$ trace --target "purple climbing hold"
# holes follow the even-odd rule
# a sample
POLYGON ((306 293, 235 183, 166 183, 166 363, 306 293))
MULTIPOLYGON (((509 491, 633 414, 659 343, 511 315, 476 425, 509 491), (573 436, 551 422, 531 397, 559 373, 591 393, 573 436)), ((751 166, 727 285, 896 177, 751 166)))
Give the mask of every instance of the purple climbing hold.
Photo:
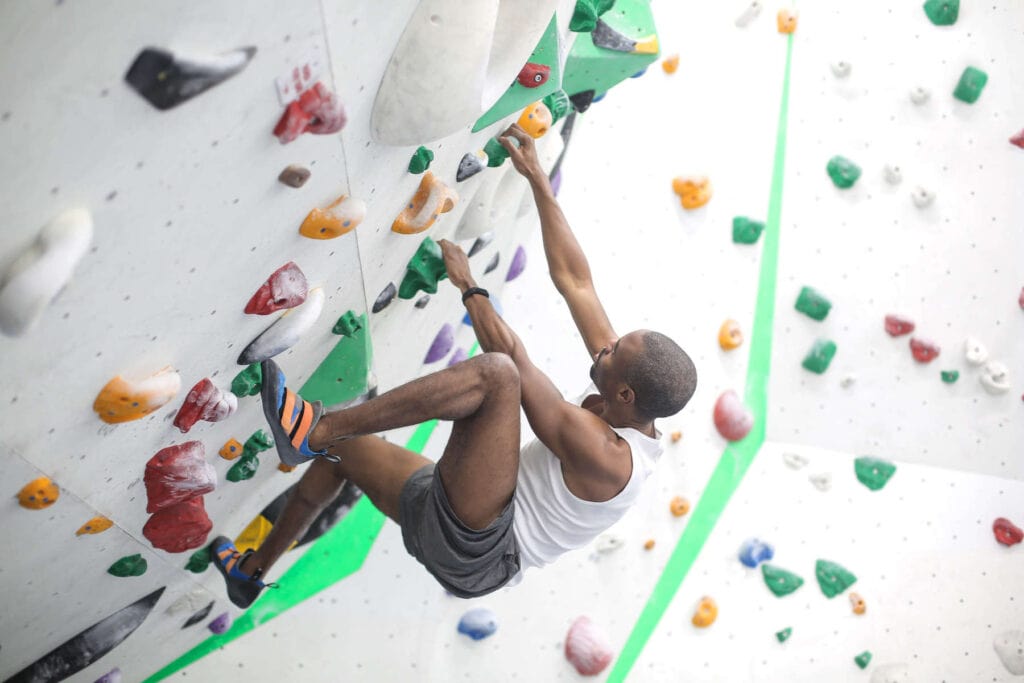
POLYGON ((425 363, 433 363, 438 361, 445 357, 451 350, 454 343, 454 330, 450 324, 445 323, 438 333, 428 351, 424 360, 425 363))
POLYGON ((448 362, 447 366, 450 367, 456 364, 468 359, 468 355, 466 351, 462 347, 458 347, 452 355, 448 362))
POLYGON ((215 634, 219 635, 224 633, 231 627, 231 619, 229 613, 225 612, 220 615, 208 624, 208 629, 215 634))
POLYGON ((554 195, 557 196, 559 192, 562 180, 561 167, 551 176, 550 181, 551 187, 554 195))
POLYGON ((495 633, 498 627, 496 614, 492 610, 481 607, 472 609, 466 612, 460 620, 458 627, 458 632, 466 635, 475 640, 481 640, 495 633))
POLYGON ((738 557, 741 563, 750 568, 756 568, 760 563, 770 561, 774 555, 774 551, 772 546, 756 538, 752 538, 744 542, 740 549, 738 557))
POLYGON ((96 680, 95 683, 121 683, 122 679, 122 671, 116 667, 96 680))
POLYGON ((505 279, 506 282, 516 279, 523 271, 526 265, 526 253, 523 247, 519 246, 517 248, 505 279))

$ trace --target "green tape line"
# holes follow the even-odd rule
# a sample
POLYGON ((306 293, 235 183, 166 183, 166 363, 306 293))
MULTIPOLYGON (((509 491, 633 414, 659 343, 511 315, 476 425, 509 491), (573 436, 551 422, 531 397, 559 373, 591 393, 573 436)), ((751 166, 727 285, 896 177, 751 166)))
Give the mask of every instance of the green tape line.
POLYGON ((767 393, 771 356, 785 159, 793 36, 789 34, 787 44, 786 62, 778 124, 771 189, 750 347, 750 356, 746 381, 745 402, 755 416, 755 425, 746 438, 726 447, 677 544, 607 679, 608 683, 619 683, 625 680, 689 571, 727 504, 764 441, 767 412, 767 393))

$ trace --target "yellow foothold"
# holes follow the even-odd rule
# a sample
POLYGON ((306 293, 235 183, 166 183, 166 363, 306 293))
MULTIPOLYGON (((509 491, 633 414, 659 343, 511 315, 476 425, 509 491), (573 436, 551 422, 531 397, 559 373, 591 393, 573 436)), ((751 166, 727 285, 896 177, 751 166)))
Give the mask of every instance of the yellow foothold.
POLYGON ((673 516, 677 517, 681 517, 687 514, 690 509, 690 503, 685 497, 677 496, 670 501, 670 510, 673 516))
POLYGON ((634 54, 651 54, 656 55, 659 51, 659 44, 657 35, 651 35, 637 40, 633 51, 634 54))
POLYGON ((795 10, 784 8, 779 10, 777 17, 778 32, 784 34, 792 34, 796 31, 798 14, 795 10))
POLYGON ((740 346, 743 341, 743 335, 738 322, 731 319, 724 321, 720 328, 718 339, 720 346, 723 350, 732 350, 740 346))
POLYGON ((653 549, 655 546, 655 540, 653 539, 648 539, 644 544, 644 549, 649 551, 653 549))
POLYGON ((401 234, 415 234, 426 230, 431 227, 439 215, 451 211, 454 207, 458 200, 458 194, 448 187, 430 171, 426 171, 423 175, 419 186, 410 202, 394 221, 392 227, 393 232, 401 234))
POLYGON ((282 462, 278 464, 278 470, 285 473, 289 473, 295 470, 297 466, 289 466, 282 462))
POLYGON ((717 605, 711 597, 704 596, 700 601, 692 618, 692 624, 697 627, 701 628, 705 628, 713 624, 718 615, 718 610, 717 605))
POLYGON ((544 105, 542 101, 538 101, 526 106, 517 122, 518 125, 534 139, 542 137, 552 126, 552 115, 548 108, 544 105))
POLYGON ((679 54, 673 54, 662 61, 661 65, 665 74, 673 74, 677 71, 680 59, 679 54))
POLYGON ((113 378, 101 389, 94 402, 93 409, 102 421, 111 424, 121 423, 139 419, 158 409, 173 399, 180 389, 180 377, 176 370, 168 366, 147 378, 140 381, 127 380, 120 376, 113 378))
POLYGON ((311 210, 301 225, 299 231, 303 236, 313 239, 332 239, 343 235, 353 230, 361 223, 365 216, 367 208, 363 201, 346 195, 342 195, 325 209, 315 208, 311 210))
POLYGON ((76 536, 96 534, 100 533, 110 528, 113 524, 112 520, 103 516, 96 516, 91 519, 81 526, 76 532, 76 536))
POLYGON ((679 197, 683 208, 689 210, 699 208, 707 204, 712 195, 712 188, 709 179, 705 177, 676 177, 672 183, 673 190, 679 197))
POLYGON ((273 524, 261 514, 252 520, 235 540, 235 546, 241 554, 250 549, 254 550, 258 549, 273 528, 273 524))
POLYGON ((233 438, 230 438, 222 447, 219 451, 219 455, 226 460, 233 460, 241 455, 245 447, 240 442, 233 438))
POLYGON ((866 604, 863 598, 858 593, 852 592, 848 595, 853 613, 860 615, 865 614, 866 610, 866 604))
POLYGON ((19 492, 18 496, 19 504, 26 508, 37 510, 44 509, 56 502, 59 496, 59 487, 47 477, 43 476, 33 480, 24 486, 19 492))
POLYGON ((670 438, 672 443, 678 443, 682 439, 683 435, 682 431, 675 431, 670 434, 670 438))

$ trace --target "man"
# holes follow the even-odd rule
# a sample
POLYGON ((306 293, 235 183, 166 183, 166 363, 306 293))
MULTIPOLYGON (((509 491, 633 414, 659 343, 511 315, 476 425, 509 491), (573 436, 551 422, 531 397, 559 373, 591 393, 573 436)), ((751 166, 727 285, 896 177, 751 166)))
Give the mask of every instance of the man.
POLYGON ((550 277, 567 303, 594 363, 589 373, 598 393, 586 397, 580 406, 565 400, 550 379, 533 364, 516 333, 497 315, 485 291, 475 285, 464 251, 446 240, 440 241, 450 282, 460 290, 483 354, 401 386, 361 404, 329 413, 285 388, 285 376, 272 360, 263 363, 262 401, 281 459, 290 465, 313 460, 262 546, 241 556, 227 537, 217 537, 211 546, 215 564, 225 578, 231 601, 246 608, 266 585, 261 580, 294 540, 298 539, 349 479, 383 512, 401 525, 405 546, 449 592, 461 597, 482 596, 518 579, 527 567, 546 565, 566 551, 586 545, 620 518, 635 500, 662 450, 653 420, 681 411, 696 389, 696 371, 689 356, 664 334, 641 330, 617 337, 597 296, 587 260, 568 225, 537 157, 532 138, 515 124, 500 139, 517 171, 529 180, 539 212, 550 277), (437 418, 454 422, 443 456, 436 463, 372 434, 437 418), (520 450, 520 402, 537 439, 520 450))

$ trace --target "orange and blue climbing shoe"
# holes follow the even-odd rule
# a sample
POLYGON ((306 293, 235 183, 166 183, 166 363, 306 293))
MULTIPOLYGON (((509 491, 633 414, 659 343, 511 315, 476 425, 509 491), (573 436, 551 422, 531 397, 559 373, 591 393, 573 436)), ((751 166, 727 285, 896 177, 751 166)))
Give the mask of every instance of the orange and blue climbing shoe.
POLYGON ((253 603, 262 590, 267 587, 274 588, 279 586, 275 583, 267 584, 261 581, 262 569, 258 569, 251 575, 244 574, 239 568, 242 563, 253 551, 248 549, 244 554, 240 554, 234 544, 229 538, 222 536, 217 536, 210 545, 210 553, 214 564, 225 580, 229 599, 232 603, 241 608, 246 608, 253 603))
POLYGON ((261 363, 262 379, 261 395, 264 414, 272 432, 280 460, 286 465, 293 467, 309 461, 317 457, 321 457, 336 463, 339 458, 324 451, 315 451, 310 448, 308 438, 324 411, 322 403, 318 401, 310 403, 284 385, 286 380, 284 373, 274 361, 266 360, 261 363))

